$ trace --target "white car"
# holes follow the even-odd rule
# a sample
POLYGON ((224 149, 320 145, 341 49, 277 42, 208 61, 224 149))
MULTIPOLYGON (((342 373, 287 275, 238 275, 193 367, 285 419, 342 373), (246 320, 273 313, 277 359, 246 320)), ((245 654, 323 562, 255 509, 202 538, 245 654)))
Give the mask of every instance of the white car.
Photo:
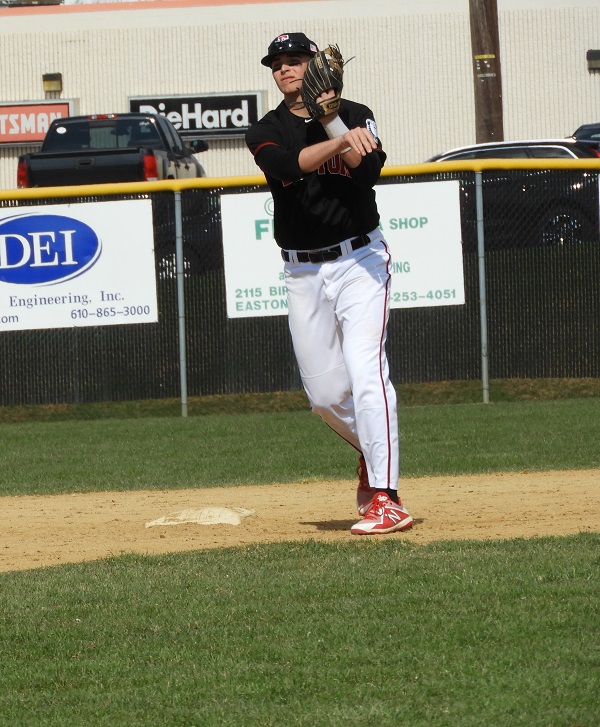
POLYGON ((456 148, 434 156, 426 161, 433 162, 497 158, 512 159, 551 158, 575 159, 580 158, 600 158, 600 126, 599 131, 599 137, 597 141, 589 140, 585 141, 573 138, 561 139, 526 140, 489 142, 456 148))

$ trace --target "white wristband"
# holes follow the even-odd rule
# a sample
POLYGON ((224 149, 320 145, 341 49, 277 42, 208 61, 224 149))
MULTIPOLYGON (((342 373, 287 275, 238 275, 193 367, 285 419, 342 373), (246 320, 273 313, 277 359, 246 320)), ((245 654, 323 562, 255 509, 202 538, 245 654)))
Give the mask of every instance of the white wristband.
MULTIPOLYGON (((324 128, 327 135, 330 139, 336 138, 344 135, 349 130, 338 114, 330 121, 323 123, 324 128)), ((349 146, 339 152, 342 154, 346 153, 352 150, 352 146, 349 146)))
POLYGON ((350 130, 348 128, 338 115, 336 115, 333 120, 323 123, 324 128, 328 137, 331 139, 343 135, 350 130))

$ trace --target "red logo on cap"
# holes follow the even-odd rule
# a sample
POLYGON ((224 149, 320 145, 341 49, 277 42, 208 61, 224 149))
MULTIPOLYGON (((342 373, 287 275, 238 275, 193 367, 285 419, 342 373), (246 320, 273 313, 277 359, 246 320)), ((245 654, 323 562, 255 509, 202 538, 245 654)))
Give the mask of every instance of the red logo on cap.
POLYGON ((276 40, 278 42, 282 42, 290 39, 288 34, 284 34, 277 37, 276 40))

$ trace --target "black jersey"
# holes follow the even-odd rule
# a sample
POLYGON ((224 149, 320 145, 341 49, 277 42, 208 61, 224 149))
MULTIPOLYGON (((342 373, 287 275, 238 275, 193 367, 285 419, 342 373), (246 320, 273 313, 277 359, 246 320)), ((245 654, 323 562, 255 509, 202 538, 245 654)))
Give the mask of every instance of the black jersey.
MULTIPOLYGON (((264 173, 274 200, 274 236, 279 246, 285 249, 304 250, 322 248, 371 231, 379 225, 379 219, 373 186, 378 179, 386 157, 378 138, 378 149, 366 155, 358 167, 353 169, 346 166, 339 153, 314 172, 302 173, 298 163, 298 156, 304 147, 329 139, 320 121, 298 117, 282 102, 276 109, 268 113, 246 132, 246 142, 258 165, 264 173)), ((339 115, 348 128, 365 127, 377 138, 377 134, 373 113, 366 106, 342 99, 339 115)))

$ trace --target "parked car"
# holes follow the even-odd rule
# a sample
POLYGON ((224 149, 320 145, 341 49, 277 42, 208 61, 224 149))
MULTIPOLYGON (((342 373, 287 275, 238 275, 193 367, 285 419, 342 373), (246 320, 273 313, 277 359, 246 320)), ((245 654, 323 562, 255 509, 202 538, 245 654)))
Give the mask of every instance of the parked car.
POLYGON ((600 158, 600 144, 593 141, 567 138, 568 139, 557 139, 502 141, 477 144, 455 148, 431 157, 428 161, 435 162, 476 159, 501 158, 510 159, 555 158, 573 159, 580 158, 600 158))
POLYGON ((572 138, 579 140, 590 140, 597 141, 600 146, 600 123, 591 123, 579 126, 572 135, 572 138))
POLYGON ((170 121, 160 115, 139 113, 121 113, 60 118, 53 121, 49 127, 39 152, 21 155, 18 162, 17 184, 19 188, 95 184, 205 177, 205 171, 193 154, 209 149, 208 144, 202 139, 184 141, 170 121))
MULTIPOLYGON (((485 245, 489 250, 511 248, 565 245, 596 241, 599 237, 597 172, 576 169, 557 172, 548 169, 515 170, 507 169, 496 169, 483 172, 484 216, 485 245)), ((428 160, 435 162, 483 159, 565 159, 600 158, 599 143, 570 139, 486 143, 456 148, 435 156, 428 160)), ((466 249, 475 250, 477 246, 477 231, 474 174, 466 174, 461 177, 461 210, 463 243, 466 249)))

